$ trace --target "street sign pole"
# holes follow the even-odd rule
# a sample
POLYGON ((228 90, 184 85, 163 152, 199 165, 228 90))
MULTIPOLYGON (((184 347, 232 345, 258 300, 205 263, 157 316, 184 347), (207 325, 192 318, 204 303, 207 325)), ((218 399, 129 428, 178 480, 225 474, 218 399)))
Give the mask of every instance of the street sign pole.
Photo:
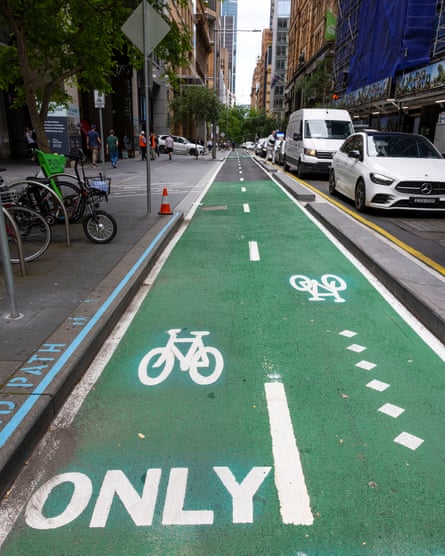
POLYGON ((149 69, 148 57, 149 33, 147 21, 148 15, 147 3, 144 0, 143 5, 143 43, 144 65, 144 76, 145 96, 146 128, 145 134, 147 147, 146 150, 147 154, 146 159, 146 186, 147 208, 147 214, 151 214, 151 187, 150 164, 151 153, 150 152, 151 137, 150 128, 150 104, 149 77, 148 73, 149 69))
POLYGON ((103 122, 102 111, 105 106, 105 94, 96 90, 94 92, 94 98, 95 108, 97 108, 99 112, 99 123, 101 142, 100 147, 102 166, 103 177, 106 177, 105 164, 105 153, 104 144, 105 140, 103 130, 103 122))
POLYGON ((149 70, 151 70, 151 66, 149 63, 149 57, 154 49, 168 32, 170 27, 162 17, 148 4, 146 0, 143 0, 130 16, 121 28, 124 33, 143 54, 144 58, 145 98, 147 154, 146 166, 147 180, 147 213, 151 213, 150 160, 150 133, 151 129, 150 122, 149 70))

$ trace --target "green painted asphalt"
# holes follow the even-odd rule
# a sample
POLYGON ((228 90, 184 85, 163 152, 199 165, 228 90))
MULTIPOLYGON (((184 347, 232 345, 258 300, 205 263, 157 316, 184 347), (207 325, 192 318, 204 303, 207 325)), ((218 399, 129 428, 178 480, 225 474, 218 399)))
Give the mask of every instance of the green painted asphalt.
MULTIPOLYGON (((428 346, 360 272, 291 199, 271 181, 239 181, 234 171, 232 180, 215 182, 161 271, 94 389, 90 392, 68 432, 60 435, 60 455, 51 465, 2 548, 1 555, 37 554, 246 556, 255 555, 445 555, 445 483, 441 477, 445 459, 444 408, 445 375, 443 359, 428 346), (206 331, 202 344, 215 350, 187 359, 193 372, 181 371, 177 363, 162 383, 156 380, 166 360, 158 368, 140 366, 152 349, 165 347, 170 329, 180 330, 179 338, 191 338, 196 331, 206 331), (298 453, 293 452, 286 425, 287 407, 298 453), (211 372, 218 363, 214 353, 220 353, 223 366, 219 378, 213 382, 211 372), (256 242, 260 260, 249 259, 249 242, 256 242), (304 476, 297 489, 289 477, 298 478, 298 454, 304 476), (394 440, 404 432, 410 447, 394 440)), ((176 346, 185 361, 190 344, 182 343, 176 346)))

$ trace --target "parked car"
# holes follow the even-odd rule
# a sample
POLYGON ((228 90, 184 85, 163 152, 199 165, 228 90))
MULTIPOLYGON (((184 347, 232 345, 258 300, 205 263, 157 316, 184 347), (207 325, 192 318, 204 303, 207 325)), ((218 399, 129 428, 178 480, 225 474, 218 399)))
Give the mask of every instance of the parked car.
POLYGON ((361 212, 367 208, 422 210, 445 210, 445 160, 433 144, 425 136, 399 132, 386 132, 366 130, 354 134, 348 137, 333 157, 329 174, 329 192, 333 195, 338 192, 355 201, 356 208, 361 212))
POLYGON ((348 111, 343 109, 325 108, 301 108, 290 115, 286 133, 285 159, 284 166, 285 170, 295 169, 299 178, 303 178, 308 173, 324 173, 328 174, 332 157, 344 141, 353 131, 352 119, 348 111))
POLYGON ((264 158, 266 157, 267 153, 267 138, 259 138, 255 146, 255 154, 264 158))
POLYGON ((255 146, 255 143, 251 141, 247 141, 247 142, 242 143, 241 147, 248 150, 254 150, 255 146))
MULTIPOLYGON (((196 150, 198 150, 198 154, 204 154, 205 148, 201 145, 199 143, 197 144, 184 137, 172 135, 174 142, 174 154, 186 154, 196 156, 196 150)), ((165 140, 169 135, 160 135, 158 138, 158 144, 159 152, 165 153, 165 140)))

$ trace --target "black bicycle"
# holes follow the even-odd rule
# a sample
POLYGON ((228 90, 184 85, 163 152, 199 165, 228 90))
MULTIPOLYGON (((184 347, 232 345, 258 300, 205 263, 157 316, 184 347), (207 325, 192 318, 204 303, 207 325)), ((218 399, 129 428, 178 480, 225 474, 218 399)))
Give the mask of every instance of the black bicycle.
POLYGON ((83 228, 85 233, 89 240, 96 243, 106 243, 111 241, 115 236, 117 232, 117 224, 114 218, 108 212, 101 210, 97 210, 101 202, 108 201, 111 185, 111 178, 104 177, 100 174, 95 177, 87 177, 85 174, 84 164, 85 158, 83 151, 79 149, 78 153, 71 153, 67 156, 75 162, 74 169, 76 180, 76 184, 70 184, 71 191, 63 191, 63 202, 71 221, 77 221, 83 218, 83 228), (81 175, 79 172, 79 164, 81 168, 81 175))
POLYGON ((99 209, 100 203, 108 200, 111 184, 111 178, 106 178, 101 175, 94 177, 86 177, 84 166, 85 155, 82 150, 68 155, 69 159, 75 162, 74 168, 75 176, 63 172, 66 160, 65 156, 45 153, 36 149, 36 154, 45 177, 34 177, 11 184, 8 189, 15 189, 20 205, 29 207, 40 214, 51 225, 65 222, 66 217, 71 224, 82 220, 84 232, 89 240, 96 243, 106 243, 111 241, 117 233, 117 224, 114 218, 108 213, 99 209), (81 168, 79 173, 79 163, 81 168))

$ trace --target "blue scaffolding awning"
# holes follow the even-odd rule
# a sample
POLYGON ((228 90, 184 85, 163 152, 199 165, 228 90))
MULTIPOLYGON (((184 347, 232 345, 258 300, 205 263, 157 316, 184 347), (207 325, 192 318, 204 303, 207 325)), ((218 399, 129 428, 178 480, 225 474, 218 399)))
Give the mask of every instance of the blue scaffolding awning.
POLYGON ((430 60, 430 50, 435 26, 436 0, 368 0, 361 3, 358 26, 358 35, 356 39, 354 53, 351 58, 347 90, 348 92, 389 77, 395 77, 397 71, 414 68, 418 66, 428 64, 430 60))

